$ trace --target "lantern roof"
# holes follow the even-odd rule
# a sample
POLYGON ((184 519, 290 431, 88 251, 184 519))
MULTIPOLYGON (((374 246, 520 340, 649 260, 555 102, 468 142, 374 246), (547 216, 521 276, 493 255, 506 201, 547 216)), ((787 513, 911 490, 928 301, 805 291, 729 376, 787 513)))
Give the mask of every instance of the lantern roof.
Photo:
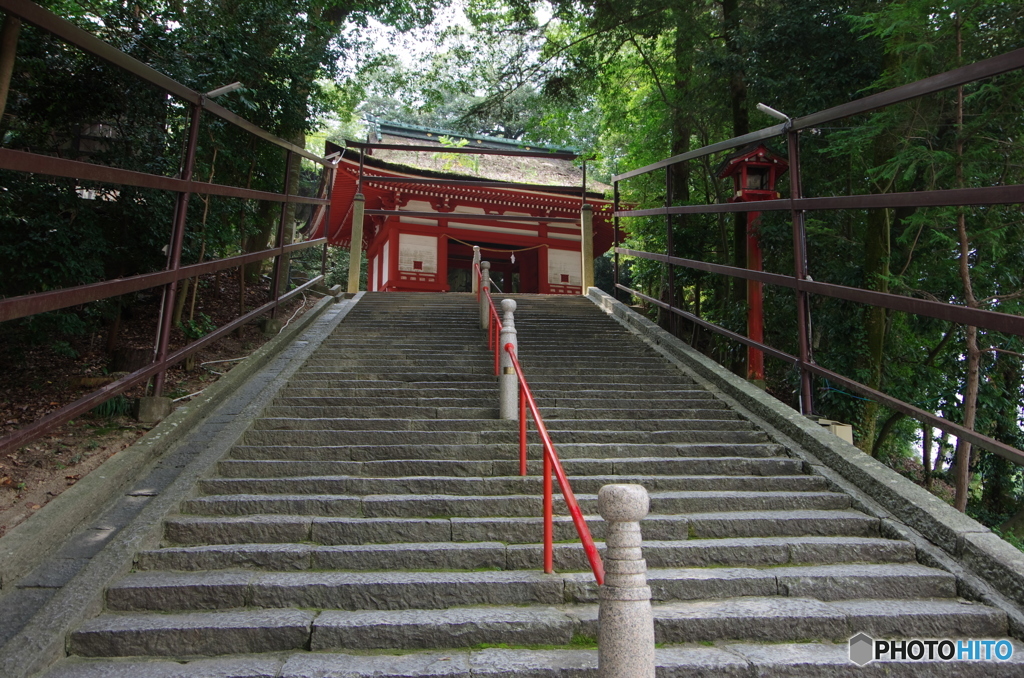
POLYGON ((727 157, 715 168, 715 174, 720 179, 725 179, 737 173, 744 164, 753 163, 772 165, 778 167, 778 176, 788 170, 788 162, 786 158, 763 143, 757 142, 740 149, 727 157))

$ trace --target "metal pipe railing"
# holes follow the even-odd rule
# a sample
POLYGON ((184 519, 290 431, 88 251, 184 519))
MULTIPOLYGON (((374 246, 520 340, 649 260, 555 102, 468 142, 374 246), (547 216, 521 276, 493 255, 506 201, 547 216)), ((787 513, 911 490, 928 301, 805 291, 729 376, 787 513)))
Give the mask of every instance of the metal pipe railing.
POLYGON ((811 295, 834 298, 1024 337, 1024 317, 1005 312, 811 280, 807 270, 807 239, 804 221, 806 211, 1010 205, 1024 202, 1024 184, 1000 185, 891 193, 809 197, 803 195, 798 132, 919 97, 1024 68, 1024 47, 1013 51, 751 133, 709 145, 613 176, 614 208, 613 218, 747 212, 789 211, 793 229, 793 275, 784 275, 677 257, 672 252, 656 253, 634 250, 615 244, 615 289, 647 301, 708 330, 796 366, 800 376, 800 406, 805 415, 813 413, 811 380, 815 377, 833 381, 864 397, 985 449, 1019 465, 1024 465, 1024 451, 824 368, 814 360, 809 302, 811 295), (800 355, 794 356, 745 337, 679 308, 670 294, 668 304, 621 283, 620 256, 663 262, 670 272, 679 267, 790 288, 796 292, 797 342, 800 355), (759 141, 786 135, 788 141, 791 194, 788 198, 742 202, 672 206, 670 198, 663 207, 646 209, 620 209, 620 182, 759 141))
POLYGON ((552 474, 556 477, 561 491, 598 585, 604 584, 604 570, 601 558, 548 432, 517 357, 515 347, 511 342, 500 346, 500 336, 503 326, 489 289, 485 286, 480 265, 474 262, 474 273, 479 281, 477 298, 483 293, 488 309, 488 349, 494 352, 495 375, 499 375, 499 361, 502 350, 508 355, 516 375, 519 388, 519 401, 518 405, 520 476, 527 476, 527 429, 526 410, 531 413, 542 442, 543 451, 542 490, 543 512, 543 560, 545 573, 553 573, 553 491, 552 474))
POLYGON ((178 178, 124 169, 26 151, 0 148, 0 169, 30 174, 151 189, 177 193, 177 205, 172 223, 165 270, 0 299, 0 323, 110 298, 136 291, 165 287, 152 363, 49 414, 0 439, 0 453, 24 445, 112 397, 153 377, 153 395, 161 395, 166 370, 217 338, 265 313, 274 313, 280 305, 325 278, 327 258, 321 257, 320 275, 288 294, 279 294, 285 261, 290 253, 326 243, 326 237, 286 244, 281 225, 274 248, 187 265, 183 263, 183 242, 188 231, 187 206, 191 195, 201 195, 276 202, 281 204, 283 225, 287 206, 301 203, 330 208, 329 182, 324 182, 316 197, 293 195, 286 182, 281 193, 198 181, 193 178, 204 111, 285 151, 289 157, 300 156, 324 166, 326 172, 336 167, 336 161, 317 156, 256 126, 212 101, 208 96, 193 90, 146 65, 46 9, 25 0, 0 0, 0 9, 56 36, 61 40, 122 69, 190 106, 187 140, 178 178), (174 303, 181 281, 208 273, 238 267, 267 259, 274 259, 274 284, 268 293, 269 301, 253 311, 246 312, 202 338, 176 349, 171 338, 174 303))
MULTIPOLYGON (((598 584, 604 584, 604 573, 603 564, 581 510, 576 500, 569 482, 528 385, 512 344, 508 343, 503 348, 510 357, 518 379, 520 390, 520 414, 527 408, 532 415, 543 445, 544 555, 544 569, 546 573, 553 573, 553 541, 552 472, 556 478, 598 584)), ((525 418, 520 418, 521 450, 525 451, 525 418)), ((525 476, 525 460, 521 460, 521 470, 525 476)))

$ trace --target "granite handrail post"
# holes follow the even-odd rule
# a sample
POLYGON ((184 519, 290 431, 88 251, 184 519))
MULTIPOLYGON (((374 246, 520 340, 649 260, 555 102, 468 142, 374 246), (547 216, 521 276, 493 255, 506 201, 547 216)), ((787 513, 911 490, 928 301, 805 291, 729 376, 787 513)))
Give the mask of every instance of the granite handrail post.
POLYGON ((655 638, 650 589, 646 580, 646 562, 642 557, 640 528, 639 521, 648 514, 650 502, 646 488, 636 484, 614 484, 601 487, 598 497, 598 510, 603 519, 609 523, 606 533, 604 561, 605 581, 599 588, 599 626, 598 643, 599 663, 598 678, 655 678, 655 638))
POLYGON ((479 279, 477 275, 477 271, 481 262, 481 251, 479 246, 473 246, 472 272, 471 279, 472 285, 471 290, 479 299, 480 291, 479 279))
POLYGON ((481 260, 480 264, 481 278, 479 292, 479 320, 481 329, 487 329, 490 321, 489 312, 490 268, 490 262, 481 260))
POLYGON ((514 315, 517 304, 513 299, 504 299, 501 303, 501 308, 504 313, 499 340, 499 346, 505 349, 500 351, 499 396, 499 418, 506 420, 517 420, 519 416, 519 387, 518 378, 512 363, 512 357, 510 352, 517 354, 518 346, 514 315))

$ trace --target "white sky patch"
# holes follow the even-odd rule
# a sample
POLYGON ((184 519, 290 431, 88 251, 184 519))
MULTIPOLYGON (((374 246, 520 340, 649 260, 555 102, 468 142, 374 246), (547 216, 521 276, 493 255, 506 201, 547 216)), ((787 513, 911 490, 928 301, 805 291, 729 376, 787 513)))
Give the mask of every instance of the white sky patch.
POLYGON ((371 18, 369 20, 368 32, 373 39, 376 50, 396 56, 402 65, 408 68, 412 68, 425 61, 437 50, 438 45, 435 39, 440 31, 455 26, 470 27, 470 23, 463 12, 464 2, 458 1, 439 10, 433 23, 426 29, 402 33, 371 18))

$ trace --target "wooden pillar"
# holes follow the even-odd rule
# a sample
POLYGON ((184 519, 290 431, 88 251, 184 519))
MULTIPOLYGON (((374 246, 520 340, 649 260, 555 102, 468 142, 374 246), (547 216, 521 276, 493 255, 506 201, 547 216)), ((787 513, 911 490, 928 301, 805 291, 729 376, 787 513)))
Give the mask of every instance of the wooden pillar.
POLYGON ((584 204, 581 211, 581 255, 582 259, 581 266, 581 294, 585 296, 590 286, 594 286, 595 271, 594 266, 593 235, 593 210, 590 205, 584 204))
POLYGON ((353 293, 358 292, 360 279, 365 199, 364 194, 358 193, 354 196, 352 225, 352 230, 350 250, 350 260, 347 293, 353 293))

